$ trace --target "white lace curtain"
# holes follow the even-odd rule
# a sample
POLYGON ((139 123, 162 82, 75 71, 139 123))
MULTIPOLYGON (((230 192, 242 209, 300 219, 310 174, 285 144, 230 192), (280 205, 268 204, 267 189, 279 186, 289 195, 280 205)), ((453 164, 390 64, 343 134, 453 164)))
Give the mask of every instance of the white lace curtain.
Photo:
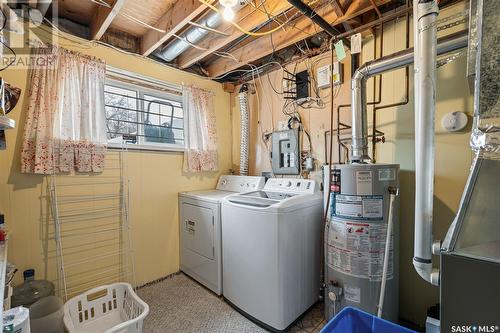
POLYGON ((103 171, 107 140, 104 99, 105 63, 98 59, 62 48, 54 46, 34 48, 32 56, 35 66, 30 69, 30 82, 29 101, 25 126, 21 158, 21 171, 25 173, 48 174, 59 172, 68 172, 75 170, 79 172, 99 172, 103 171))
POLYGON ((194 172, 217 171, 218 167, 216 127, 215 111, 213 105, 213 92, 194 87, 184 87, 183 92, 185 146, 184 159, 184 172, 194 172))

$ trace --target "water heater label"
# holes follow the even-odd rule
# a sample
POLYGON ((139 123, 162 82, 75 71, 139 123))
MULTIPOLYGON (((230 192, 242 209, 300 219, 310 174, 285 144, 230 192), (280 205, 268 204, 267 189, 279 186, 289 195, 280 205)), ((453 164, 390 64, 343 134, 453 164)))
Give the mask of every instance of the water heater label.
MULTIPOLYGON (((328 238, 328 266, 333 269, 351 276, 368 279, 372 281, 380 281, 382 273, 387 225, 381 222, 362 223, 356 222, 348 222, 331 220, 328 238)), ((393 279, 393 238, 391 237, 388 273, 388 279, 393 279)))
POLYGON ((394 181, 396 178, 396 169, 392 168, 387 168, 389 169, 382 169, 378 170, 378 175, 379 181, 394 181))
POLYGON ((332 211, 334 216, 345 218, 364 220, 379 220, 383 219, 383 196, 379 195, 348 195, 332 194, 333 197, 331 201, 334 208, 332 211))
POLYGON ((363 195, 363 194, 367 195, 371 195, 372 193, 372 172, 370 171, 356 171, 356 179, 357 193, 363 195))

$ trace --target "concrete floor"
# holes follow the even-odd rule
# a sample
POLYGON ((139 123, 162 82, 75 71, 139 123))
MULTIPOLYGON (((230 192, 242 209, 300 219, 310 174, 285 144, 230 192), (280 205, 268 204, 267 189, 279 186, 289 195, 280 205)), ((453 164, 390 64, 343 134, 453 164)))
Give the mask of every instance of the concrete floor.
MULTIPOLYGON (((150 312, 144 323, 143 332, 148 333, 172 332, 221 333, 238 332, 259 333, 267 331, 241 315, 222 299, 183 274, 177 274, 164 280, 143 287, 138 290, 139 296, 150 306, 150 312)), ((298 321, 294 325, 289 331, 295 333, 318 333, 324 325, 323 308, 322 304, 318 303, 312 308, 298 321)))

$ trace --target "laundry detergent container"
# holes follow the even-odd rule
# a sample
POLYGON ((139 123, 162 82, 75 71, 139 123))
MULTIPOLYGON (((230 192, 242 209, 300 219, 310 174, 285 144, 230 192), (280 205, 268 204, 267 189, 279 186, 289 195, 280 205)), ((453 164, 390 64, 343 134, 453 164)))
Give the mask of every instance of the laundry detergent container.
POLYGON ((416 333, 415 331, 405 328, 393 323, 377 317, 353 307, 346 307, 331 320, 327 324, 321 331, 320 333, 416 333))

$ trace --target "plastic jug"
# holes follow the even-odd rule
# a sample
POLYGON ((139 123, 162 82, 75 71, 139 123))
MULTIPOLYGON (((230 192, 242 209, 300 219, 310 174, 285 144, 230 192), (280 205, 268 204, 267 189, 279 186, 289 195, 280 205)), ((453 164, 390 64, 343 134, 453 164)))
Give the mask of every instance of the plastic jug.
POLYGON ((51 296, 40 299, 29 307, 30 317, 30 323, 32 332, 41 333, 63 333, 63 328, 64 304, 61 299, 55 296, 51 296))
POLYGON ((28 307, 40 299, 49 296, 54 295, 54 285, 52 282, 44 280, 34 280, 35 274, 34 268, 23 271, 24 283, 14 288, 12 299, 12 307, 23 306, 28 307))

